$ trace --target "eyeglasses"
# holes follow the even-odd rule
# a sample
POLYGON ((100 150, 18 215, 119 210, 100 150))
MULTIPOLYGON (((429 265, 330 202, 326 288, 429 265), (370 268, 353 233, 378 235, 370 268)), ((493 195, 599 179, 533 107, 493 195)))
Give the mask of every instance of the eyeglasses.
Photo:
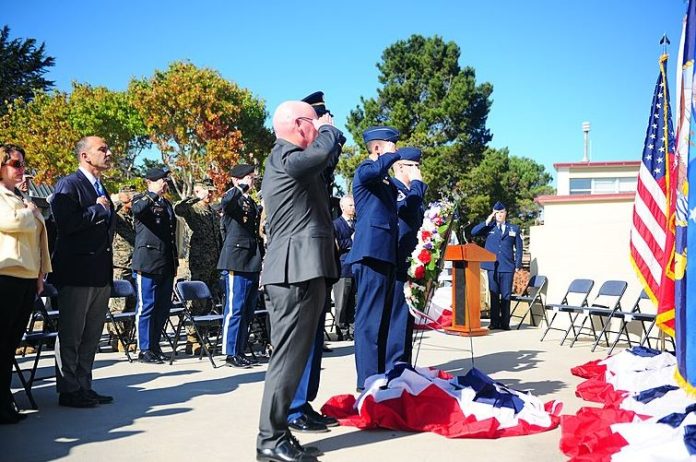
POLYGON ((26 162, 15 159, 10 159, 3 165, 6 165, 16 169, 24 169, 26 166, 26 162))
POLYGON ((417 163, 403 163, 401 164, 405 167, 417 167, 420 165, 417 163))
POLYGON ((307 117, 299 117, 295 120, 305 120, 313 124, 313 123, 315 119, 314 119, 307 117))

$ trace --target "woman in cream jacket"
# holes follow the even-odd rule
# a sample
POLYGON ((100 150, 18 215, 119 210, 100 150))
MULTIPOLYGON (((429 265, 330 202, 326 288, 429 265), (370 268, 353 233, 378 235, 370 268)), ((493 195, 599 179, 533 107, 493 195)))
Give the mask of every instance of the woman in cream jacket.
POLYGON ((12 361, 28 322, 35 298, 43 289, 44 275, 51 271, 51 266, 45 224, 39 209, 31 202, 24 200, 16 185, 22 182, 25 166, 25 152, 20 146, 6 144, 0 146, 0 298, 2 302, 0 309, 0 424, 12 424, 24 419, 26 415, 20 413, 14 401, 10 388, 12 374, 12 361))

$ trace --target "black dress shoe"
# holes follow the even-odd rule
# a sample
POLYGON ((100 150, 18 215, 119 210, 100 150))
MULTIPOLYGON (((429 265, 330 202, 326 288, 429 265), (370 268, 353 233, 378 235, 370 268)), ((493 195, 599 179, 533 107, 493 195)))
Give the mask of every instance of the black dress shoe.
POLYGON ((94 407, 98 404, 97 400, 88 396, 80 390, 76 391, 67 393, 59 393, 59 405, 61 406, 77 408, 89 408, 94 407))
POLYGON ((259 360, 252 356, 248 356, 244 355, 242 356, 251 366, 255 366, 260 364, 259 360))
POLYGON ((315 421, 321 423, 327 427, 335 427, 339 425, 338 420, 332 417, 321 414, 313 409, 312 409, 307 412, 307 414, 310 418, 315 421))
POLYGON ((138 356, 138 360, 142 363, 163 364, 162 359, 158 355, 153 352, 149 350, 145 350, 140 352, 138 356))
POLYGON ((293 446, 300 451, 305 453, 316 457, 324 455, 323 451, 321 451, 318 447, 312 446, 303 446, 291 432, 287 432, 286 436, 293 446))
POLYGON ((87 397, 97 400, 99 404, 109 404, 113 402, 114 398, 111 396, 101 395, 96 392, 93 390, 85 390, 84 393, 87 397))
POLYGON ((229 366, 237 368, 247 369, 251 368, 251 364, 244 357, 240 356, 227 356, 225 363, 229 366))
POLYGON ((315 456, 311 455, 296 448, 289 439, 284 439, 274 448, 257 449, 257 453, 256 460, 263 462, 317 462, 318 460, 315 456))
POLYGON ((297 431, 311 433, 323 433, 329 431, 326 425, 320 422, 313 419, 306 414, 301 414, 300 416, 288 422, 288 426, 292 429, 297 431))
POLYGON ((168 360, 171 358, 167 355, 165 355, 161 349, 155 349, 157 350, 152 350, 152 351, 158 358, 164 362, 170 361, 168 360))

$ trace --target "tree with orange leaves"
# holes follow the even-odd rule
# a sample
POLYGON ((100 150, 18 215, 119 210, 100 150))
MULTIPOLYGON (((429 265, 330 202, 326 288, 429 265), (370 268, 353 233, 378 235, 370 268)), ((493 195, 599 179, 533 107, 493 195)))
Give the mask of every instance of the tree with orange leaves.
POLYGON ((194 181, 210 176, 219 192, 223 191, 231 181, 229 170, 239 162, 260 165, 272 146, 273 138, 271 131, 263 125, 267 116, 264 102, 254 96, 251 92, 224 78, 216 71, 199 67, 187 62, 173 62, 166 71, 158 71, 150 78, 131 81, 128 91, 132 102, 142 117, 152 142, 157 146, 162 154, 162 160, 171 170, 177 191, 182 198, 191 195, 194 181))

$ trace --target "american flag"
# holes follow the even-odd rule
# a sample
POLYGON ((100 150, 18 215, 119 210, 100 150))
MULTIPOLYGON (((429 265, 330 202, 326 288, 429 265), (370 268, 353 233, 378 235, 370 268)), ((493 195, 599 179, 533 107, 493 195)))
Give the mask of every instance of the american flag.
POLYGON ((674 195, 677 167, 675 152, 674 135, 669 104, 669 95, 665 68, 668 56, 662 55, 659 62, 660 71, 655 88, 639 174, 633 214, 633 224, 630 235, 630 252, 633 265, 646 292, 658 307, 666 304, 659 301, 664 297, 671 298, 669 303, 673 310, 674 292, 673 260, 674 250, 674 195), (666 287, 671 284, 671 289, 666 287))

